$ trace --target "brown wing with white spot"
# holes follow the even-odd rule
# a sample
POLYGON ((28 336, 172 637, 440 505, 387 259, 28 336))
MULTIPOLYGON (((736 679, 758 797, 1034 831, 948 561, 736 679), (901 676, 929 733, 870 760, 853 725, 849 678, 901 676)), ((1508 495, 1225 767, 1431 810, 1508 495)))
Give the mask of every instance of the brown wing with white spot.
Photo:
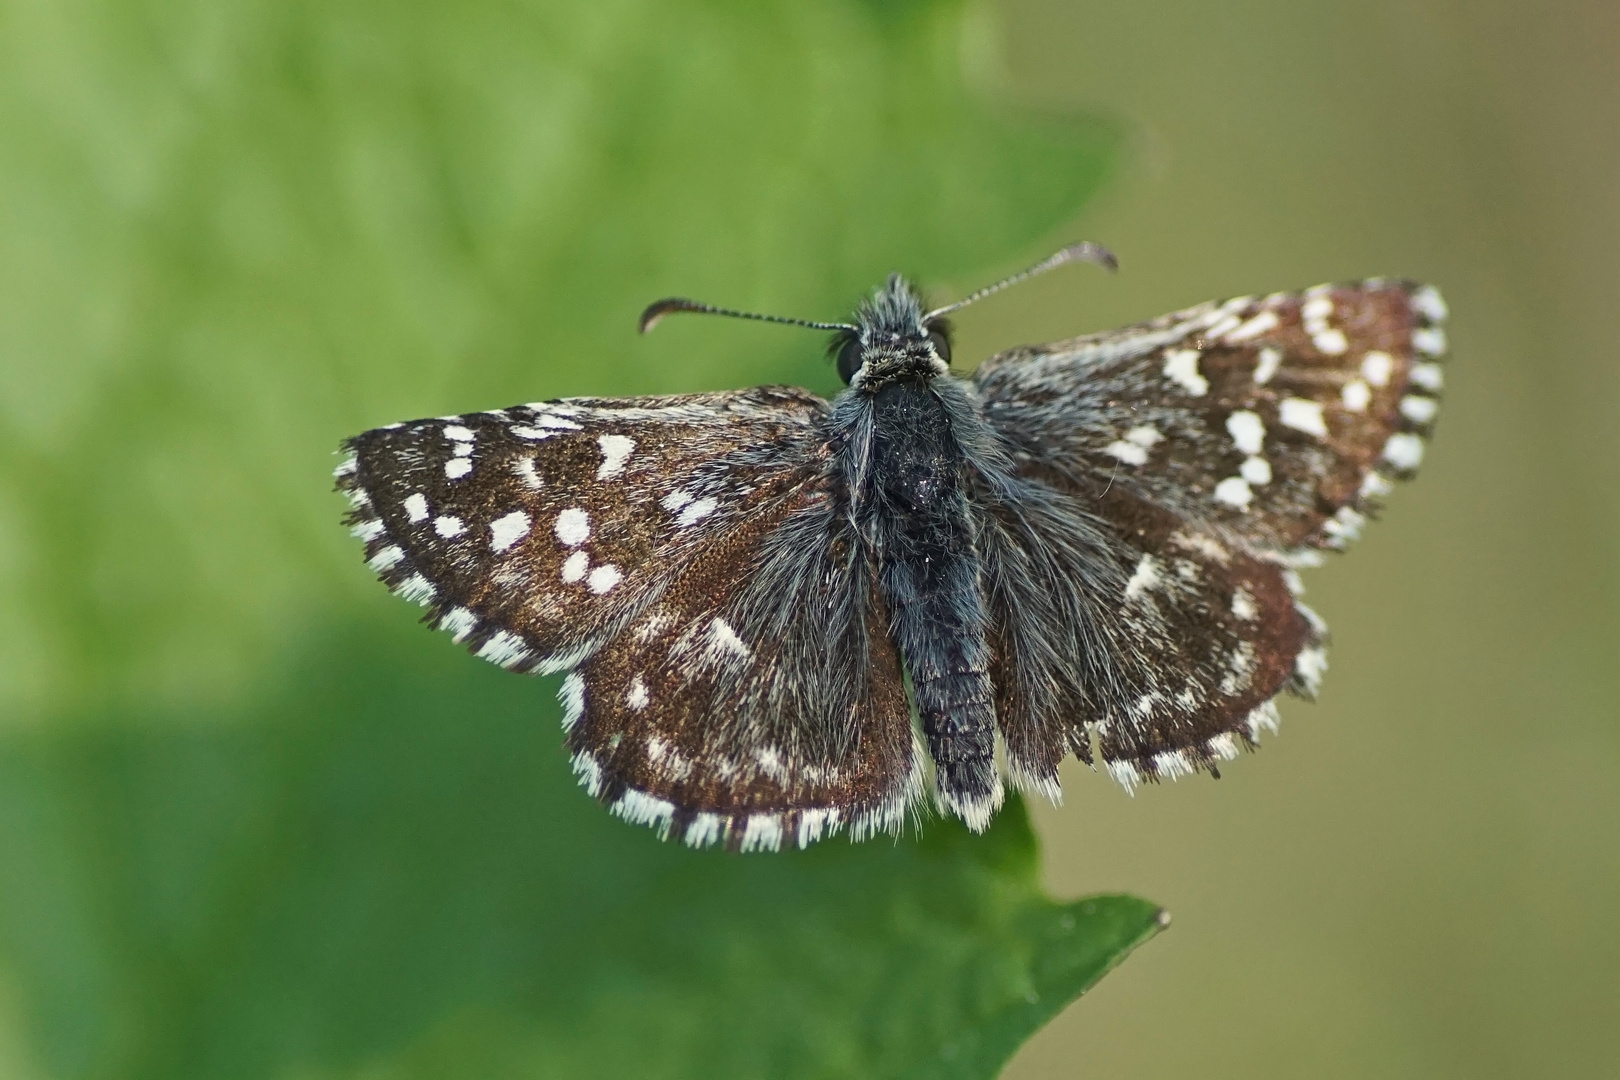
POLYGON ((1295 601, 1293 572, 1197 529, 1118 486, 1048 474, 994 509, 980 530, 992 627, 992 674, 1010 774, 1019 787, 1056 797, 1059 764, 1070 751, 1090 764, 1094 746, 1111 773, 1127 786, 1208 769, 1254 743, 1262 728, 1276 725, 1273 697, 1285 690, 1311 695, 1324 664, 1319 621, 1295 601))
POLYGON ((1391 483, 1415 472, 1438 408, 1446 308, 1434 288, 1409 282, 1374 280, 1204 305, 1119 331, 1004 352, 984 363, 974 377, 983 397, 986 417, 1025 466, 1099 479, 1255 552, 1309 557, 1311 549, 1340 547, 1353 537, 1391 483))
POLYGON ((743 850, 801 847, 846 828, 856 840, 879 831, 897 832, 923 784, 900 665, 869 558, 845 528, 827 492, 805 488, 787 505, 731 530, 703 555, 684 564, 661 597, 563 682, 562 695, 574 768, 588 789, 620 816, 697 846, 720 844, 743 850))
POLYGON ((1122 643, 1119 692, 1112 695, 1095 729, 1099 753, 1109 771, 1125 786, 1207 770, 1256 743, 1263 728, 1276 729, 1278 718, 1273 699, 1285 689, 1312 698, 1325 665, 1322 623, 1295 598, 1299 587, 1293 572, 1177 520, 1174 516, 1118 487, 1100 496, 1101 509, 1117 527, 1130 553, 1129 574, 1113 611, 1115 631, 1122 643))
POLYGON ((428 622, 451 633, 478 655, 513 670, 547 672, 572 669, 665 593, 683 565, 702 558, 727 533, 757 519, 774 519, 825 471, 819 423, 827 408, 823 399, 794 388, 764 387, 745 391, 658 398, 574 399, 395 425, 349 439, 336 481, 354 505, 349 522, 365 543, 368 564, 396 593, 429 607, 428 622))

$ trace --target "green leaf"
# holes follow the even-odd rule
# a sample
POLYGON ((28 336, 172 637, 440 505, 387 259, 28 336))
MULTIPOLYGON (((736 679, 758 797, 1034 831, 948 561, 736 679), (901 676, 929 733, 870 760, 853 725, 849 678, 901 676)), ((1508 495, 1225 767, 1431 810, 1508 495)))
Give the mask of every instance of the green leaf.
POLYGON ((0 1074, 61 1077, 454 1076, 990 1076, 1030 1032, 1158 928, 1154 906, 1122 896, 1057 906, 1038 892, 1034 841, 1016 801, 984 838, 936 821, 917 839, 749 859, 676 848, 614 820, 577 790, 562 759, 552 685, 499 673, 410 625, 414 613, 370 580, 328 480, 338 439, 379 423, 562 395, 672 392, 782 381, 834 389, 818 336, 777 328, 676 319, 645 340, 632 329, 645 302, 674 293, 783 314, 838 318, 891 269, 965 289, 1048 249, 1109 169, 1118 139, 1084 117, 1019 115, 983 95, 992 35, 983 11, 958 2, 643 0, 185 4, 184 0, 77 0, 6 7, 0 45, 0 779, 0 1074))
POLYGON ((304 1076, 424 1077, 990 1077, 1029 1034, 1160 928, 1155 906, 1119 895, 1059 905, 1040 894, 1035 842, 1016 799, 983 837, 937 819, 901 842, 829 842, 806 851, 756 857, 685 850, 611 818, 577 789, 557 744, 558 713, 541 686, 456 654, 423 632, 358 624, 285 678, 291 690, 234 715, 150 718, 145 732, 86 721, 82 732, 15 739, 0 755, 0 939, 13 985, 30 1005, 49 1075, 130 1078, 304 1076))

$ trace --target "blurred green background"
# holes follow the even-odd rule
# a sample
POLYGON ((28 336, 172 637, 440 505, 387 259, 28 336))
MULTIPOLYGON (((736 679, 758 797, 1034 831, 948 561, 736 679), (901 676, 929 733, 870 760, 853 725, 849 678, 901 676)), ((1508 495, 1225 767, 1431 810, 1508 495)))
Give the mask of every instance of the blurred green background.
POLYGON ((987 1076, 1019 1040, 1152 930, 1150 906, 1044 899, 1129 891, 1168 906, 1177 924, 1033 1037, 1007 1076, 1609 1077, 1620 1073, 1620 580, 1620 372, 1606 313, 1620 272, 1620 15, 1591 3, 1000 3, 202 3, 0 2, 0 1076, 987 1076), (1053 274, 962 314, 957 358, 1130 321, 1214 297, 1380 273, 1432 279, 1451 301, 1453 357, 1445 414, 1423 475, 1352 552, 1306 579, 1336 638, 1322 702, 1285 705, 1283 734, 1224 776, 1125 795, 1076 766, 1061 809, 1033 806, 1041 863, 1015 808, 981 841, 935 824, 921 843, 833 845, 772 860, 686 854, 607 818, 566 777, 550 682, 510 678, 428 634, 364 572, 327 484, 336 439, 379 423, 567 394, 686 391, 782 380, 833 390, 816 338, 776 328, 682 320, 635 339, 640 305, 669 292, 808 317, 835 317, 891 268, 954 296, 1082 235, 1119 251, 1121 274, 1053 274))

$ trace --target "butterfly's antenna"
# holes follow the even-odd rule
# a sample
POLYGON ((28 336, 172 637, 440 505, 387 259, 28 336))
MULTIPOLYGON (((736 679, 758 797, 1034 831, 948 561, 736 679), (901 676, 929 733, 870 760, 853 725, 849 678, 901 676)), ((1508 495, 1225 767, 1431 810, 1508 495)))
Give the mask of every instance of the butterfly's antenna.
POLYGON ((655 302, 647 307, 640 317, 639 326, 640 332, 645 334, 667 315, 683 312, 700 313, 799 326, 821 330, 853 330, 858 329, 850 324, 812 321, 723 309, 682 298, 670 298, 655 302))
POLYGON ((1025 280, 1071 262, 1081 261, 1093 263, 1112 271, 1117 270, 1118 262, 1112 252, 1098 244, 1087 241, 1067 246, 1048 258, 1024 271, 975 292, 956 302, 929 312, 925 315, 925 321, 950 313, 1025 280))

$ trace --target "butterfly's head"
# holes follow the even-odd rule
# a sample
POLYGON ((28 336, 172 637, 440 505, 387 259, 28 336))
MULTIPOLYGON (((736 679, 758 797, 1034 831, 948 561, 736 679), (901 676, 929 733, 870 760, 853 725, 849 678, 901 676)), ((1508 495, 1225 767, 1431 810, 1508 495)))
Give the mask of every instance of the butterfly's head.
POLYGON ((947 373, 951 355, 948 322, 942 317, 928 317, 914 286, 896 273, 856 313, 854 325, 836 332, 830 345, 830 353, 835 357, 839 376, 853 388, 872 392, 889 383, 909 379, 928 379, 947 373))
POLYGON ((829 351, 835 359, 840 377, 853 388, 873 393, 885 385, 904 379, 930 379, 947 373, 952 355, 947 314, 1028 278, 1073 261, 1087 261, 1113 269, 1117 264, 1111 252, 1088 241, 1068 246, 1034 266, 934 311, 925 309, 915 287, 898 273, 858 309, 854 323, 833 323, 753 313, 717 307, 685 298, 668 298, 649 305, 641 314, 640 331, 645 334, 666 316, 681 312, 710 314, 835 331, 829 351))

